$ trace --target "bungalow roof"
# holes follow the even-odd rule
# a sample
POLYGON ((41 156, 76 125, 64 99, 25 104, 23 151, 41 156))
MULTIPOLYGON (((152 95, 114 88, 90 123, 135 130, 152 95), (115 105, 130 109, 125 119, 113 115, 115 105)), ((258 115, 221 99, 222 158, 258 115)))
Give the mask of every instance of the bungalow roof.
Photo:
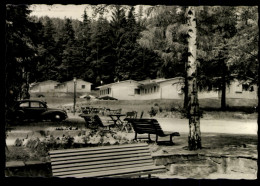
POLYGON ((142 84, 140 82, 133 80, 123 80, 125 81, 120 81, 113 83, 108 84, 96 87, 97 88, 101 89, 99 88, 111 87, 113 85, 120 84, 126 82, 131 82, 131 81, 138 84, 142 84))
POLYGON ((48 83, 48 82, 51 83, 51 82, 59 84, 59 82, 52 80, 45 80, 47 81, 37 82, 31 84, 31 88, 41 84, 48 83))
POLYGON ((165 78, 158 79, 150 80, 150 82, 145 83, 145 82, 138 86, 141 88, 145 87, 148 88, 155 86, 159 86, 159 84, 165 82, 175 80, 181 80, 182 78, 182 80, 185 78, 181 77, 174 77, 176 78, 163 79, 165 78))
MULTIPOLYGON (((58 84, 57 86, 59 86, 65 84, 69 82, 73 82, 73 78, 72 80, 66 81, 58 84)), ((77 81, 82 81, 86 82, 90 84, 92 84, 92 83, 85 81, 81 79, 77 79, 77 81)))

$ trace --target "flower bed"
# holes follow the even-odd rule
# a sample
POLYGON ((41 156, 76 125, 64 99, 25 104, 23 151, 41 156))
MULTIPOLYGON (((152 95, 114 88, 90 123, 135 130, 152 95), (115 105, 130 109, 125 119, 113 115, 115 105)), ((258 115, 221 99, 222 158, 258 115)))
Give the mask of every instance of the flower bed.
POLYGON ((27 139, 23 139, 17 138, 12 146, 7 147, 6 154, 6 161, 18 160, 25 161, 36 160, 44 162, 49 161, 48 151, 55 149, 60 149, 75 148, 109 145, 135 143, 133 140, 135 135, 132 133, 127 133, 119 131, 115 129, 111 130, 107 130, 100 128, 91 130, 90 129, 73 131, 69 131, 58 129, 60 131, 45 132, 41 132, 42 136, 41 138, 37 137, 31 137, 27 139), (18 151, 21 153, 16 153, 18 151))

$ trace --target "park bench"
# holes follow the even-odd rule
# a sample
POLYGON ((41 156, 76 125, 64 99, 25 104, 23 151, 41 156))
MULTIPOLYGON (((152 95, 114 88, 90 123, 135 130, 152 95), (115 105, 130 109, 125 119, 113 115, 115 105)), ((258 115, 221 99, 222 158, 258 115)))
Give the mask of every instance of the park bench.
POLYGON ((164 132, 156 119, 129 119, 128 121, 131 123, 135 132, 135 136, 134 140, 141 139, 147 139, 150 141, 152 141, 150 137, 151 133, 152 134, 156 135, 156 143, 158 143, 158 136, 162 137, 169 136, 170 136, 170 138, 169 142, 172 143, 174 142, 172 140, 173 136, 180 136, 179 132, 164 132), (148 134, 148 136, 146 137, 138 137, 137 134, 148 134))
POLYGON ((54 150, 49 152, 51 160, 52 172, 53 177, 61 177, 90 178, 94 178, 115 177, 113 178, 124 177, 128 178, 131 177, 141 177, 141 175, 147 175, 151 178, 151 174, 160 173, 166 171, 165 166, 155 166, 147 143, 138 143, 136 144, 114 145, 109 146, 97 147, 80 148, 60 150, 54 150))

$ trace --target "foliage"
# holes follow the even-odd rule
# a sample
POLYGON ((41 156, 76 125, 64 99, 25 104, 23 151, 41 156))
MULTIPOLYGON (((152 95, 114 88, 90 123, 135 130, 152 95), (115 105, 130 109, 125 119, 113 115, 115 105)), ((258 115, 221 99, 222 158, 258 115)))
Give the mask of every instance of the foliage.
POLYGON ((150 116, 151 117, 157 116, 156 115, 158 112, 158 110, 153 107, 152 106, 150 111, 148 111, 148 112, 150 116))
MULTIPOLYGON (((82 12, 83 21, 68 19, 29 16, 28 5, 7 5, 6 30, 6 101, 19 99, 27 96, 29 83, 47 80, 67 81, 75 77, 91 82, 94 87, 105 84, 128 79, 138 80, 151 79, 162 77, 169 78, 179 76, 186 77, 186 63, 188 55, 186 38, 188 33, 185 24, 185 7, 175 6, 151 6, 146 15, 141 5, 137 12, 134 6, 112 5, 92 5, 88 7, 93 9, 98 16, 92 18, 87 16, 86 11, 82 12), (106 12, 112 12, 111 21, 105 17, 106 12)), ((198 45, 197 55, 200 66, 198 70, 198 82, 201 89, 217 88, 221 91, 224 82, 227 86, 234 77, 243 80, 248 80, 252 83, 257 83, 258 75, 258 57, 258 26, 257 7, 215 7, 201 6, 196 8, 197 14, 198 45)))
POLYGON ((6 5, 6 37, 5 39, 6 43, 5 62, 6 60, 5 69, 6 73, 5 74, 6 97, 5 101, 7 105, 12 105, 13 101, 21 98, 28 97, 28 93, 30 78, 33 74, 35 67, 35 60, 37 51, 36 49, 38 41, 37 30, 40 26, 38 24, 34 24, 29 18, 30 12, 27 5, 22 5, 18 6, 14 5, 6 5))
POLYGON ((236 27, 237 31, 236 35, 228 42, 229 48, 228 59, 227 63, 233 71, 233 72, 239 80, 247 80, 251 84, 258 84, 258 70, 259 66, 258 57, 258 45, 259 37, 258 16, 258 12, 257 7, 245 7, 241 6, 236 8, 237 14, 237 23, 236 27))

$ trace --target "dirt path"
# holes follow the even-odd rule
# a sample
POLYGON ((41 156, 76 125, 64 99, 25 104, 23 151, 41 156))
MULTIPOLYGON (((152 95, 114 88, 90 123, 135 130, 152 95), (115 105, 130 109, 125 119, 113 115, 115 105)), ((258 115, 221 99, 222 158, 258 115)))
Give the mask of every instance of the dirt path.
MULTIPOLYGON (((258 128, 257 125, 257 121, 255 120, 209 120, 201 119, 201 132, 204 133, 215 133, 236 134, 253 134, 257 135, 258 128)), ((168 131, 176 131, 184 133, 188 133, 189 130, 188 125, 188 120, 186 119, 166 118, 156 118, 159 122, 161 125, 163 130, 168 131)))

